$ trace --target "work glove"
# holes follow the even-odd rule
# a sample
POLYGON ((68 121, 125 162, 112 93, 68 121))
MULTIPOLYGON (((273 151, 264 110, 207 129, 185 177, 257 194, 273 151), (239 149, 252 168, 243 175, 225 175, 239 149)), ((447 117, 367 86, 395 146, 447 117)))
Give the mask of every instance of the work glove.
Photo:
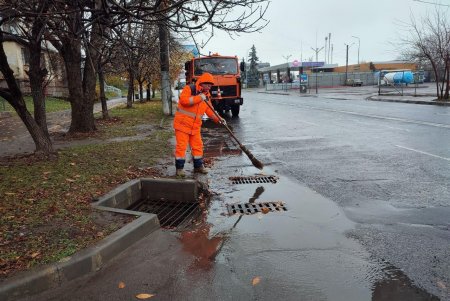
POLYGON ((225 119, 224 118, 220 118, 219 121, 219 123, 223 125, 227 125, 227 123, 225 119))
POLYGON ((208 101, 208 97, 204 94, 203 93, 199 94, 203 101, 208 101))

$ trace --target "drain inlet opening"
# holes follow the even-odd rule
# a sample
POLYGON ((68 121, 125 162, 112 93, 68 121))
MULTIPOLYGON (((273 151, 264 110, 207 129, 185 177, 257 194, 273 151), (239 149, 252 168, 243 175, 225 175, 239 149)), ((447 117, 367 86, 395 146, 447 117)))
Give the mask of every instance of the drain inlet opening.
POLYGON ((156 214, 162 228, 171 229, 178 229, 187 227, 192 222, 201 214, 201 210, 198 202, 189 203, 163 199, 156 200, 148 199, 144 199, 129 207, 128 209, 130 210, 143 212, 156 214))
POLYGON ((228 178, 232 181, 232 184, 254 184, 263 183, 261 184, 268 183, 273 183, 273 184, 277 183, 277 182, 279 178, 276 176, 266 176, 259 175, 255 176, 237 176, 228 178))
POLYGON ((272 202, 251 203, 237 204, 226 204, 229 215, 233 215, 238 214, 243 214, 247 215, 254 214, 259 212, 263 212, 267 213, 269 211, 275 212, 275 211, 279 212, 288 210, 284 202, 280 201, 276 201, 272 202))

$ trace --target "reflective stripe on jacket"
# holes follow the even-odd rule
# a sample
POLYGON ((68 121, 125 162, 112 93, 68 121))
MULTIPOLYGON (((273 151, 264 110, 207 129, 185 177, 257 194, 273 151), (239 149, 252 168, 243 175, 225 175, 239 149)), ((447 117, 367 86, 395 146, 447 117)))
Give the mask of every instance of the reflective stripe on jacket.
MULTIPOLYGON (((198 81, 195 90, 197 91, 192 91, 191 86, 187 84, 182 90, 178 104, 177 111, 175 114, 174 123, 174 129, 181 131, 188 134, 192 134, 199 133, 201 128, 202 122, 202 117, 205 112, 208 117, 214 120, 214 122, 218 122, 218 118, 202 99, 200 95, 195 95, 200 88, 198 81)), ((210 98, 209 92, 206 96, 210 98)), ((208 101, 211 106, 212 107, 211 101, 208 101)))

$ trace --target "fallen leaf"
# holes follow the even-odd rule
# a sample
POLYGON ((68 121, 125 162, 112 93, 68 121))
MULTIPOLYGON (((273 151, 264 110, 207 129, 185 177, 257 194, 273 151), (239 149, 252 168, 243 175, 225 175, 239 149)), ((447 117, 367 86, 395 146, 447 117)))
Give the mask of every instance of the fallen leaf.
POLYGON ((35 253, 31 254, 31 258, 35 258, 40 255, 40 252, 33 252, 35 253))
POLYGON ((270 209, 265 207, 264 206, 261 210, 262 213, 265 214, 269 213, 270 211, 270 209))
POLYGON ((5 192, 5 195, 12 195, 10 196, 15 195, 16 195, 16 193, 10 192, 5 192))
POLYGON ((252 285, 255 286, 259 284, 261 279, 260 278, 259 276, 255 277, 254 277, 252 281, 252 285))
POLYGON ((446 286, 442 281, 438 280, 437 283, 438 287, 442 289, 446 289, 446 286))
POLYGON ((126 286, 124 282, 121 281, 120 283, 119 281, 118 288, 122 289, 126 287, 124 286, 126 286))
POLYGON ((73 183, 71 182, 75 182, 75 180, 68 178, 64 179, 68 182, 73 183))
POLYGON ((75 166, 77 164, 73 162, 70 163, 71 166, 75 166))
POLYGON ((136 295, 136 298, 139 299, 148 299, 154 297, 152 296, 156 296, 153 294, 149 294, 144 293, 136 295))

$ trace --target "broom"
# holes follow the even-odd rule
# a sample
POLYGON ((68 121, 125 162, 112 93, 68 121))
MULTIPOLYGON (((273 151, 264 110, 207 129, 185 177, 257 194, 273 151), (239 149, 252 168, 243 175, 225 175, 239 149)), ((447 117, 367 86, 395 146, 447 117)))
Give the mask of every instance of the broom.
MULTIPOLYGON (((236 141, 240 148, 247 156, 251 161, 254 166, 259 169, 262 170, 264 166, 263 165, 259 160, 255 158, 253 154, 242 144, 240 142, 229 127, 227 125, 220 122, 228 131, 232 138, 236 141)), ((219 121, 223 119, 219 116, 219 115, 210 104, 208 99, 206 99, 205 102, 208 106, 214 113, 217 118, 218 116, 219 121)))

